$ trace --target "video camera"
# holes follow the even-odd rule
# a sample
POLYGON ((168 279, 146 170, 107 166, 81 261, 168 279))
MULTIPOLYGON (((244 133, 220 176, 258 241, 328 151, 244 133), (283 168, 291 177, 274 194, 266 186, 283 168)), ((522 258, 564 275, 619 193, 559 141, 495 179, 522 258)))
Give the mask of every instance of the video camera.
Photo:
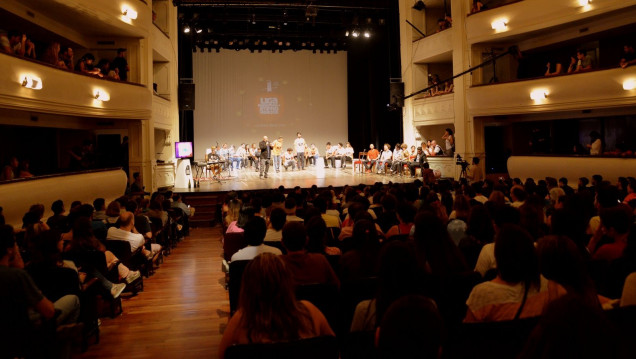
POLYGON ((461 154, 457 154, 456 159, 456 165, 458 165, 462 167, 462 170, 465 170, 469 165, 469 163, 463 159, 460 155, 461 154))

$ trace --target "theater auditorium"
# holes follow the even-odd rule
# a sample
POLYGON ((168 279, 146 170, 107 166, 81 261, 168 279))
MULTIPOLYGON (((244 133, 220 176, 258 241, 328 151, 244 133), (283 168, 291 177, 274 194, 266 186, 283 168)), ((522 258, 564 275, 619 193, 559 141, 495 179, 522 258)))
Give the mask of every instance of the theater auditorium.
POLYGON ((0 4, 0 212, 0 358, 564 358, 633 358, 636 354, 636 111, 636 0, 3 0, 0 4))

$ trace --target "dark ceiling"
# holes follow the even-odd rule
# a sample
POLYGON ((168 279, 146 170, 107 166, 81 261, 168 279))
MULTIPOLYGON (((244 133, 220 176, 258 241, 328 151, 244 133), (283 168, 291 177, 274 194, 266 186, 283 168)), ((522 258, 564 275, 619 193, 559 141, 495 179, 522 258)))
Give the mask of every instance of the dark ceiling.
POLYGON ((396 0, 325 0, 303 1, 231 1, 173 0, 174 5, 179 7, 180 32, 189 27, 188 36, 192 36, 193 49, 208 50, 224 48, 228 49, 271 50, 276 51, 305 49, 319 51, 347 50, 351 46, 365 41, 369 41, 388 30, 387 22, 392 18, 390 13, 395 6, 390 2, 396 0))

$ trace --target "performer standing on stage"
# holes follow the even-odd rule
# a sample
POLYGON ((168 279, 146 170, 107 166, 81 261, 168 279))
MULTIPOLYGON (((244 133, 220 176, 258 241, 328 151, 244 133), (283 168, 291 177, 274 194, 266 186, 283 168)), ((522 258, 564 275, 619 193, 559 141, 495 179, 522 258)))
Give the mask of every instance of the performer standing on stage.
POLYGON ((283 142, 283 138, 281 135, 278 139, 273 142, 272 157, 273 155, 273 164, 276 172, 278 173, 280 169, 281 163, 281 158, 283 142))
POLYGON ((297 135, 297 139, 295 139, 294 144, 298 158, 298 165, 299 169, 304 170, 305 162, 305 155, 306 143, 302 136, 300 132, 298 132, 297 135))
POLYGON ((271 148, 274 146, 269 141, 267 136, 263 136, 263 140, 259 144, 259 148, 261 152, 260 155, 260 169, 259 178, 268 178, 268 173, 270 164, 271 152, 271 148))

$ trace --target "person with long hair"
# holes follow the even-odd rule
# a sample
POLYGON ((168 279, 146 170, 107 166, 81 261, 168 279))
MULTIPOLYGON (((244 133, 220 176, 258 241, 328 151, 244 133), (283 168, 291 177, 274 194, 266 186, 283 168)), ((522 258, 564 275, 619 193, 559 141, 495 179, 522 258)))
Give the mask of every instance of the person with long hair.
POLYGON ((238 309, 229 321, 219 346, 218 357, 223 358, 228 347, 235 344, 261 343, 289 341, 321 336, 335 336, 323 314, 314 305, 307 301, 297 301, 295 294, 290 271, 280 257, 269 253, 263 253, 252 260, 245 269, 241 286, 238 309))
POLYGON ((555 282, 547 280, 540 275, 538 260, 533 239, 528 232, 519 226, 506 224, 501 227, 495 239, 495 257, 497 265, 497 275, 495 279, 480 284, 474 287, 466 303, 468 307, 464 322, 479 322, 502 321, 539 316, 548 303, 566 293, 565 289, 555 282))

